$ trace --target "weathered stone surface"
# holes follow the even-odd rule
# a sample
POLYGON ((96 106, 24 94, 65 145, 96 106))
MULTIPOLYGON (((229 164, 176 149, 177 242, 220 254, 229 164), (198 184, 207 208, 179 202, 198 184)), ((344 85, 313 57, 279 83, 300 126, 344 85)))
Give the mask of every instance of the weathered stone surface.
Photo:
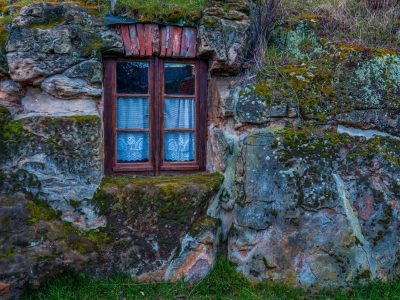
POLYGON ((212 58, 209 68, 210 72, 224 75, 231 74, 237 74, 242 67, 241 55, 244 54, 246 46, 246 34, 250 26, 249 11, 249 3, 246 1, 232 1, 232 3, 224 3, 224 5, 218 1, 214 1, 213 7, 205 10, 199 29, 199 36, 200 42, 198 50, 198 55, 212 58))
MULTIPOLYGON (((10 36, 7 46, 7 57, 8 65, 12 79, 19 82, 38 84, 48 76, 61 73, 70 67, 93 57, 98 57, 100 51, 112 51, 119 52, 123 51, 122 39, 118 35, 103 27, 84 10, 75 5, 67 4, 52 5, 45 3, 37 3, 23 8, 13 21, 10 31, 10 36)), ((81 65, 77 68, 86 67, 81 65)), ((91 68, 87 64, 86 68, 91 68)), ((89 71, 93 73, 98 71, 89 71)))
POLYGON ((210 92, 209 93, 210 96, 208 114, 209 118, 212 123, 218 123, 226 118, 234 116, 235 112, 235 107, 238 101, 240 90, 241 92, 240 84, 243 78, 237 77, 225 77, 215 76, 210 82, 208 87, 210 92))
POLYGON ((263 99, 258 96, 254 91, 254 86, 247 86, 240 91, 236 107, 236 112, 237 120, 242 123, 261 124, 271 121, 272 118, 283 117, 288 116, 288 104, 284 102, 278 103, 269 103, 263 99))
POLYGON ((388 111, 383 109, 372 109, 370 110, 356 110, 351 112, 338 114, 336 117, 337 121, 343 124, 352 126, 356 126, 365 129, 376 129, 381 130, 394 135, 400 136, 400 110, 392 110, 388 111))
POLYGON ((237 265, 237 270, 256 281, 273 280, 301 286, 345 286, 376 279, 385 280, 396 277, 400 272, 397 252, 400 252, 398 219, 400 198, 398 192, 400 171, 398 141, 385 137, 377 137, 368 141, 362 138, 320 131, 298 131, 287 129, 280 132, 267 130, 262 133, 250 135, 243 140, 243 146, 237 163, 236 188, 239 192, 234 211, 234 224, 228 239, 229 258, 237 265), (379 152, 370 151, 371 147, 381 148, 379 152))
POLYGON ((98 115, 98 101, 90 99, 73 99, 73 101, 66 99, 58 99, 40 90, 40 89, 28 87, 26 91, 26 95, 20 101, 21 106, 19 111, 15 115, 17 119, 35 116, 75 116, 94 115, 98 115))
MULTIPOLYGON (((97 209, 107 217, 107 227, 100 230, 80 230, 61 220, 61 212, 54 211, 45 203, 26 195, 24 191, 29 184, 20 180, 23 175, 30 181, 36 180, 20 170, 20 175, 0 173, 0 252, 0 281, 2 285, 5 299, 15 297, 27 283, 38 285, 44 279, 66 269, 102 271, 109 270, 128 272, 141 280, 169 280, 173 281, 182 279, 194 281, 204 278, 211 269, 215 261, 219 234, 217 220, 206 217, 204 211, 217 191, 221 182, 221 176, 209 174, 158 178, 106 178, 94 199, 97 209)), ((69 212, 77 211, 87 208, 75 200, 69 212)), ((78 220, 66 220, 71 223, 78 220)))
POLYGON ((45 205, 18 191, 15 185, 11 194, 3 194, 4 177, 2 177, 0 199, 0 250, 0 299, 14 299, 24 288, 29 283, 36 286, 44 279, 59 273, 68 268, 81 270, 91 264, 96 264, 99 251, 106 241, 105 235, 100 232, 90 231, 84 233, 74 228, 70 224, 60 221, 57 213, 45 205))
POLYGON ((59 98, 86 98, 84 97, 92 98, 96 98, 100 97, 102 93, 102 89, 98 88, 94 88, 89 85, 85 80, 77 78, 70 78, 66 76, 62 75, 55 75, 44 80, 41 85, 42 90, 43 90, 49 94, 59 98))
POLYGON ((19 106, 21 97, 24 93, 24 92, 20 84, 8 79, 9 80, 6 80, 0 81, 0 104, 1 104, 7 107, 12 108, 19 106))
POLYGON ((339 120, 350 119, 352 115, 359 121, 361 115, 365 115, 366 120, 362 122, 353 121, 365 127, 368 122, 373 126, 384 128, 393 132, 397 121, 396 117, 400 98, 400 71, 398 67, 400 58, 396 52, 379 49, 370 49, 360 46, 338 44, 318 36, 319 21, 312 22, 306 19, 301 19, 286 27, 278 28, 274 33, 271 39, 271 47, 289 57, 290 64, 284 59, 273 66, 265 65, 263 75, 254 83, 244 87, 237 106, 239 121, 258 125, 267 122, 269 116, 283 117, 285 113, 285 107, 297 109, 298 117, 307 120, 312 120, 319 123, 333 123, 339 120), (378 111, 382 118, 373 114, 378 111))
MULTIPOLYGON (((102 144, 100 140, 100 119, 96 116, 76 116, 74 117, 35 117, 16 120, 10 120, 2 124, 1 131, 1 141, 4 146, 2 153, 0 164, 2 172, 10 174, 21 171, 27 172, 39 184, 33 188, 27 187, 26 191, 35 194, 38 198, 45 199, 54 208, 64 212, 72 209, 68 202, 72 200, 79 201, 91 198, 100 183, 103 173, 101 151, 102 144)), ((4 115, 8 114, 4 110, 4 115)))
POLYGON ((7 54, 8 65, 10 70, 10 76, 14 81, 26 83, 30 83, 37 85, 45 78, 54 74, 61 73, 68 68, 75 64, 79 63, 83 59, 67 55, 61 55, 41 53, 17 52, 11 52, 7 54))
POLYGON ((197 278, 202 274, 183 274, 182 270, 190 271, 199 268, 205 270, 205 262, 201 260, 206 259, 210 269, 215 258, 217 239, 216 226, 202 228, 201 224, 196 227, 192 226, 196 220, 203 218, 208 205, 217 192, 221 182, 221 176, 213 174, 174 177, 132 178, 127 177, 113 178, 105 178, 100 188, 92 200, 99 209, 99 213, 106 216, 109 230, 113 240, 109 253, 105 258, 110 263, 108 267, 116 271, 128 273, 143 280, 156 278, 160 280, 167 279, 176 280, 184 277, 197 278), (181 242, 185 243, 182 247, 181 242))
POLYGON ((208 217, 198 220, 193 226, 190 232, 184 238, 181 243, 181 249, 179 255, 170 262, 165 274, 165 280, 175 282, 178 280, 182 280, 190 282, 197 282, 205 278, 212 269, 214 265, 217 253, 217 249, 219 238, 219 229, 217 220, 208 217))
POLYGON ((208 140, 208 152, 207 150, 208 158, 208 164, 207 168, 209 171, 220 172, 224 172, 226 168, 226 163, 230 155, 232 155, 233 149, 233 144, 229 137, 226 136, 224 132, 220 129, 215 127, 210 127, 208 135, 209 139, 208 140))
POLYGON ((70 78, 76 78, 85 80, 88 83, 94 85, 101 86, 102 82, 102 64, 96 59, 90 59, 92 60, 87 60, 77 65, 76 65, 65 71, 64 75, 70 78))

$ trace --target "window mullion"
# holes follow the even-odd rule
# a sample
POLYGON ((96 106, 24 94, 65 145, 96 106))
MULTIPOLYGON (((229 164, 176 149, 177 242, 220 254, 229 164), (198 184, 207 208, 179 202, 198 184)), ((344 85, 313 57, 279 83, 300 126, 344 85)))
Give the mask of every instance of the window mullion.
POLYGON ((162 86, 160 83, 161 79, 159 65, 160 65, 158 56, 152 59, 153 66, 152 87, 152 91, 153 115, 153 119, 154 119, 153 123, 154 145, 153 153, 154 157, 154 171, 155 175, 159 175, 160 171, 161 157, 161 137, 160 130, 161 132, 160 115, 160 107, 161 99, 160 99, 162 92, 160 89, 162 86))

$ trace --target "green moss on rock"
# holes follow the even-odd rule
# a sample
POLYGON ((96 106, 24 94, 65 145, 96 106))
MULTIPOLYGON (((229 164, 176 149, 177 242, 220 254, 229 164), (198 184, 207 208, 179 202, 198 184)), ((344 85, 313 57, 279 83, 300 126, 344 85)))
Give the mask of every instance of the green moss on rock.
POLYGON ((166 212, 170 209, 172 209, 185 197, 184 192, 193 188, 199 189, 203 192, 208 193, 217 191, 222 181, 222 176, 218 174, 201 174, 199 175, 176 176, 162 177, 141 177, 129 176, 105 177, 99 189, 94 196, 93 199, 101 214, 105 214, 112 205, 116 204, 119 209, 124 209, 123 199, 119 200, 118 192, 122 189, 128 189, 132 192, 131 196, 132 200, 136 197, 144 197, 147 192, 155 192, 161 199, 149 199, 149 201, 156 202, 160 200, 159 212, 166 212))
POLYGON ((29 28, 34 29, 50 29, 59 25, 61 25, 65 23, 65 19, 62 17, 58 18, 51 18, 41 21, 43 22, 38 23, 34 23, 30 25, 29 24, 29 28))
POLYGON ((219 220, 208 216, 205 216, 205 217, 198 220, 193 224, 189 232, 192 237, 197 236, 199 233, 207 231, 215 231, 219 224, 219 220))
POLYGON ((327 123, 335 119, 338 114, 351 112, 355 110, 377 108, 397 109, 400 101, 400 80, 399 55, 392 51, 383 49, 373 49, 358 45, 344 44, 336 44, 318 35, 318 20, 308 16, 306 19, 297 20, 283 25, 273 33, 269 48, 266 54, 268 61, 263 69, 258 72, 258 80, 253 89, 246 89, 267 104, 267 109, 272 105, 288 105, 297 109, 303 119, 308 120, 314 120, 318 123, 327 123))
POLYGON ((167 261, 173 252, 179 251, 181 240, 189 232, 195 233, 213 226, 214 221, 205 217, 207 208, 212 200, 216 195, 222 182, 222 176, 218 174, 196 174, 192 175, 161 177, 141 177, 129 176, 105 177, 93 200, 94 205, 98 208, 99 213, 106 216, 109 233, 114 239, 109 246, 113 254, 112 263, 124 271, 133 272, 140 274, 152 270, 158 269, 157 261, 167 261), (127 265, 127 259, 131 262, 127 265))
POLYGON ((116 10, 118 14, 127 14, 127 15, 143 22, 158 22, 174 24, 193 24, 200 19, 202 10, 206 5, 208 1, 202 0, 189 1, 181 0, 168 0, 163 2, 152 0, 147 1, 129 0, 118 0, 116 4, 116 10))
POLYGON ((40 221, 47 221, 56 220, 60 218, 60 213, 59 213, 55 211, 51 208, 49 206, 46 202, 40 201, 31 201, 27 204, 26 208, 30 211, 30 217, 26 220, 28 224, 32 225, 37 223, 40 221))

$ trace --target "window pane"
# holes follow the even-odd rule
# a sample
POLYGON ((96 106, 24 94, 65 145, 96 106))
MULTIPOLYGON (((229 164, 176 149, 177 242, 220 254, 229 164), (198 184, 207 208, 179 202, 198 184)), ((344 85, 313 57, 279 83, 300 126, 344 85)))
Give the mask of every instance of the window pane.
POLYGON ((195 69, 194 65, 188 64, 165 63, 164 66, 164 86, 165 94, 176 95, 194 95, 195 89, 195 69))
POLYGON ((149 132, 141 133, 121 132, 117 132, 117 163, 140 162, 145 162, 149 161, 149 132))
POLYGON ((144 62, 117 62, 117 93, 140 94, 148 94, 148 63, 144 62))
POLYGON ((149 126, 149 115, 148 98, 117 98, 117 109, 116 114, 117 124, 117 128, 140 129, 147 129, 149 126))
POLYGON ((164 132, 164 161, 175 162, 190 161, 194 161, 194 148, 195 150, 194 133, 192 132, 164 132))
POLYGON ((195 113, 194 115, 195 107, 195 101, 192 99, 165 99, 164 104, 164 128, 194 128, 195 120, 195 113))

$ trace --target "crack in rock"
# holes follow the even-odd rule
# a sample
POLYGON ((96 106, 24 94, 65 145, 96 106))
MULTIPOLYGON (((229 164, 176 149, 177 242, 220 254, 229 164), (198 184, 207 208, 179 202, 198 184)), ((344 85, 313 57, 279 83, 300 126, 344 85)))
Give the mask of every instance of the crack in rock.
POLYGON ((354 235, 360 242, 361 247, 366 254, 370 270, 370 279, 375 280, 377 275, 376 264, 372 256, 370 247, 369 243, 365 238, 362 232, 361 226, 358 218, 351 205, 350 200, 350 196, 341 177, 338 175, 333 173, 332 175, 335 181, 337 188, 339 198, 342 200, 346 216, 349 222, 349 224, 352 230, 354 235))

